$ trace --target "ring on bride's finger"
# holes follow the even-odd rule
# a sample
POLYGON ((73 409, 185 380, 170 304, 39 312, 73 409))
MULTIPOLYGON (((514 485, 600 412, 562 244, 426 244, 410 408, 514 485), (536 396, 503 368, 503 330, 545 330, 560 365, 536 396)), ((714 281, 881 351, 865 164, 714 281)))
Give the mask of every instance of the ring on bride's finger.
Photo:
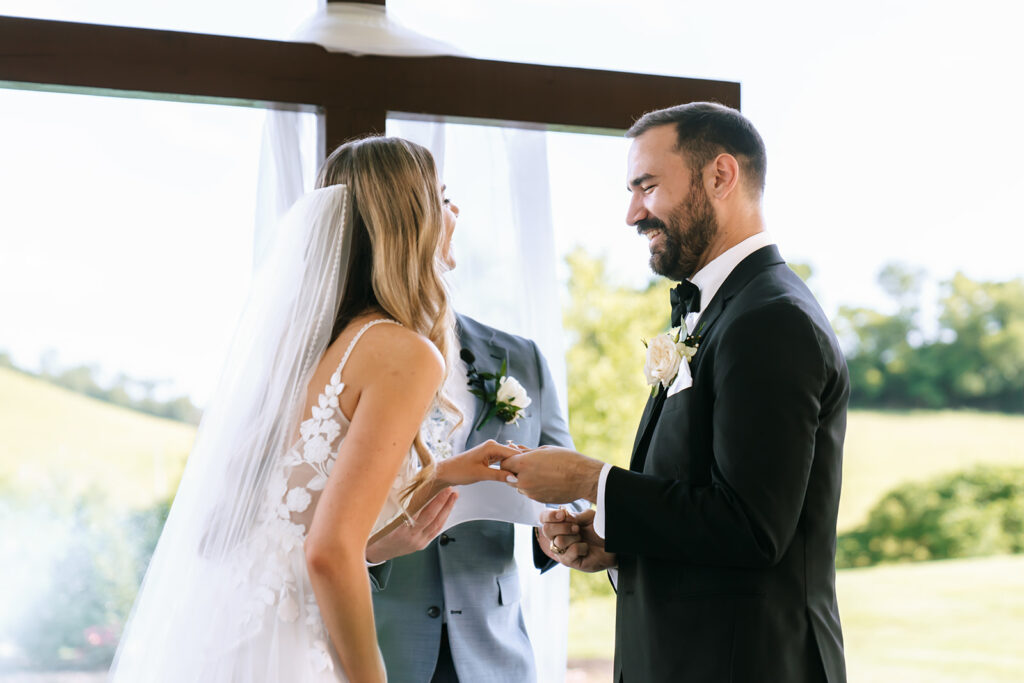
POLYGON ((555 554, 559 555, 563 554, 567 549, 560 547, 552 540, 549 547, 550 551, 555 554))

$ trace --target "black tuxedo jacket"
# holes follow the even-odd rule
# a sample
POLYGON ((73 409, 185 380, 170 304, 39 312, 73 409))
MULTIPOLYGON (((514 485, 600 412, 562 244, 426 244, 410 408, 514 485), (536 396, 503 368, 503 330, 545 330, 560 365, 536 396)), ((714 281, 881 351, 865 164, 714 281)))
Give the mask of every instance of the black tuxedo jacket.
POLYGON ((787 266, 774 245, 753 252, 732 271, 702 316, 702 339, 691 364, 693 386, 668 398, 663 388, 648 402, 637 434, 630 470, 612 468, 605 485, 606 548, 619 556, 616 638, 615 680, 633 683, 669 681, 800 683, 806 681, 845 682, 844 652, 835 592, 835 546, 849 382, 845 361, 826 316, 802 281, 787 266))

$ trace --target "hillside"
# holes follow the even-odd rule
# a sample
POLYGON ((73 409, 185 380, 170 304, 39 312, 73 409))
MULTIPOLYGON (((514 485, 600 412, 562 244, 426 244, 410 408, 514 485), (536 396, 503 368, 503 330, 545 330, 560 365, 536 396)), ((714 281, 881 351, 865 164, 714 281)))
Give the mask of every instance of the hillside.
MULTIPOLYGON (((29 491, 49 488, 60 482, 65 492, 79 492, 95 486, 132 505, 146 504, 169 494, 176 483, 196 432, 193 426, 154 417, 86 397, 8 369, 0 368, 0 479, 6 479, 29 491)), ((849 418, 839 528, 843 530, 856 526, 885 492, 906 481, 923 479, 983 463, 1024 465, 1024 416, 949 411, 896 413, 852 411, 849 418)))
POLYGON ((1024 416, 961 411, 899 412, 852 411, 849 416, 845 450, 844 473, 838 528, 843 531, 859 524, 882 495, 901 483, 930 479, 936 475, 966 469, 980 463, 1024 466, 1024 416))
POLYGON ((143 414, 78 394, 6 368, 0 368, 0 480, 5 480, 21 493, 29 495, 53 493, 69 495, 91 490, 103 492, 119 503, 135 507, 146 506, 171 494, 176 486, 195 435, 193 426, 143 414))

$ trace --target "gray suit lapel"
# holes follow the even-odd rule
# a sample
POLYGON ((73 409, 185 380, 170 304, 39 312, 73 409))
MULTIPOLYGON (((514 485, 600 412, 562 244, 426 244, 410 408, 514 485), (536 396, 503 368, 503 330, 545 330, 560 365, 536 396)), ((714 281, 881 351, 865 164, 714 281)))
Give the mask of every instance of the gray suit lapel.
MULTIPOLYGON (((508 350, 495 343, 493 332, 485 336, 472 335, 461 323, 457 325, 459 342, 462 349, 467 349, 472 353, 475 359, 474 366, 478 371, 496 373, 500 368, 503 360, 508 360, 508 350)), ((479 431, 475 428, 486 411, 487 405, 479 398, 474 396, 475 413, 472 417, 471 431, 466 444, 467 449, 479 444, 488 439, 500 440, 503 423, 497 418, 492 418, 479 431)), ((470 415, 465 417, 470 420, 470 415)))

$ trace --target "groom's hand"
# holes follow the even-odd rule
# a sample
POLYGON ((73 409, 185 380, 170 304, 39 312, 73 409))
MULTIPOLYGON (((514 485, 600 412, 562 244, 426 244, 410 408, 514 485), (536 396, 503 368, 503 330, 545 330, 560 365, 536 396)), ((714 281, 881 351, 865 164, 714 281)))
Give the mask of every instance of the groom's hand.
POLYGON ((595 512, 591 509, 574 516, 564 510, 546 510, 541 516, 542 527, 537 530, 538 542, 541 548, 548 557, 568 567, 587 572, 595 572, 617 567, 617 555, 604 551, 604 541, 594 532, 592 524, 595 512), (560 553, 554 552, 558 549, 564 550, 560 553))
POLYGON ((599 548, 604 548, 604 539, 598 536, 593 526, 593 521, 597 511, 590 509, 574 515, 563 509, 545 510, 541 515, 542 531, 547 539, 551 539, 557 547, 565 548, 574 543, 582 541, 592 547, 599 548))
POLYGON ((543 503, 568 503, 583 498, 595 503, 600 473, 605 463, 583 455, 570 449, 551 446, 545 446, 515 455, 502 460, 501 468, 514 474, 517 481, 511 483, 521 492, 533 499, 543 503))
POLYGON ((366 561, 375 565, 397 557, 421 550, 427 546, 439 533, 452 510, 458 495, 455 491, 449 488, 441 492, 414 516, 415 525, 402 524, 393 531, 366 547, 366 561))

